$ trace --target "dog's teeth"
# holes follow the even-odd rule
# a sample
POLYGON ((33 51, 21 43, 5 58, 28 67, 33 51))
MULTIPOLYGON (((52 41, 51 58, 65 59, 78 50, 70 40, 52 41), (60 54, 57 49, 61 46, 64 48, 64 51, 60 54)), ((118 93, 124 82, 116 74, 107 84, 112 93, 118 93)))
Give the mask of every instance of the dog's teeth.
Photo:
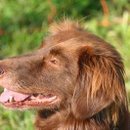
POLYGON ((9 98, 9 102, 13 102, 14 100, 14 99, 11 95, 9 98))
POLYGON ((32 96, 31 95, 31 99, 36 99, 36 97, 32 96))
POLYGON ((4 91, 5 92, 8 90, 5 88, 4 91))
POLYGON ((52 96, 54 97, 49 98, 49 100, 53 100, 57 98, 57 96, 52 96))
POLYGON ((42 99, 44 96, 41 94, 39 94, 37 98, 40 99, 42 99))

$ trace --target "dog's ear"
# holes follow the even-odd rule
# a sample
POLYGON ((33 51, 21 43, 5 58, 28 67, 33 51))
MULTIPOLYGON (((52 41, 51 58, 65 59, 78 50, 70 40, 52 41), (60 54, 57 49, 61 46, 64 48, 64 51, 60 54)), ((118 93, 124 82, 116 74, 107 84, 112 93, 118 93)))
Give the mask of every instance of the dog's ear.
POLYGON ((120 56, 110 45, 110 50, 107 51, 107 48, 103 50, 94 50, 90 48, 92 47, 84 47, 80 49, 78 64, 79 68, 79 73, 77 78, 77 82, 75 88, 72 100, 72 111, 74 115, 76 118, 85 119, 89 118, 93 116, 102 110, 106 108, 112 104, 113 103, 115 103, 119 105, 127 103, 126 102, 126 95, 123 74, 124 73, 122 61, 120 56))

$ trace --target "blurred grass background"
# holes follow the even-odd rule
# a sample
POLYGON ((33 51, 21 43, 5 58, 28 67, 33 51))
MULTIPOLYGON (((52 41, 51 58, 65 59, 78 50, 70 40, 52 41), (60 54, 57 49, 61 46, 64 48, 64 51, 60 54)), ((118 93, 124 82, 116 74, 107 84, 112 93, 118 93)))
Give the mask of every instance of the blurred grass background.
MULTIPOLYGON (((98 1, 92 0, 0 0, 0 58, 4 58, 17 55, 36 49, 44 38, 46 36, 48 27, 53 21, 63 19, 61 18, 67 17, 73 19, 80 20, 84 27, 88 30, 94 33, 103 38, 110 43, 114 45, 121 54, 124 60, 126 73, 125 79, 126 83, 127 90, 129 97, 130 101, 130 0, 96 0, 98 1)), ((0 107, 0 130, 33 130, 34 114, 36 112, 28 111, 23 112, 8 110, 6 110, 0 107)))

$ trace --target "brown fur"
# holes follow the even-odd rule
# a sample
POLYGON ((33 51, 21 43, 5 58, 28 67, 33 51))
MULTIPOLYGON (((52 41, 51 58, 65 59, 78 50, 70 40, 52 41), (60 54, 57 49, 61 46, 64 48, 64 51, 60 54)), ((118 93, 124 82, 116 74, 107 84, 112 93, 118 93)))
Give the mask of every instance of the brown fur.
POLYGON ((121 57, 114 47, 109 44, 100 38, 92 34, 87 32, 76 23, 67 20, 63 22, 57 24, 53 24, 50 29, 50 34, 44 41, 44 43, 41 49, 28 55, 7 59, 0 62, 0 66, 2 66, 6 70, 6 74, 0 79, 0 84, 11 90, 23 93, 51 93, 55 94, 60 97, 61 101, 57 104, 53 106, 45 106, 38 111, 38 113, 35 125, 36 125, 37 130, 116 130, 114 129, 123 130, 128 130, 128 109, 126 95, 125 85, 123 76, 124 74, 124 68, 121 57))

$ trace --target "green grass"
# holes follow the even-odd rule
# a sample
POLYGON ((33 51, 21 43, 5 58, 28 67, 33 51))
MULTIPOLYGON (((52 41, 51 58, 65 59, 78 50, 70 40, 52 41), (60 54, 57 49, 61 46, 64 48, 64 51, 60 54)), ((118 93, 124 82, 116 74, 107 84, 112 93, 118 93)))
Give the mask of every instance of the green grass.
POLYGON ((25 129, 27 130, 31 130, 35 129, 33 127, 33 123, 35 118, 34 117, 34 113, 30 112, 32 111, 26 111, 28 110, 24 111, 26 112, 20 111, 9 110, 1 108, 0 111, 0 116, 1 114, 0 119, 0 130, 21 130, 25 129))

